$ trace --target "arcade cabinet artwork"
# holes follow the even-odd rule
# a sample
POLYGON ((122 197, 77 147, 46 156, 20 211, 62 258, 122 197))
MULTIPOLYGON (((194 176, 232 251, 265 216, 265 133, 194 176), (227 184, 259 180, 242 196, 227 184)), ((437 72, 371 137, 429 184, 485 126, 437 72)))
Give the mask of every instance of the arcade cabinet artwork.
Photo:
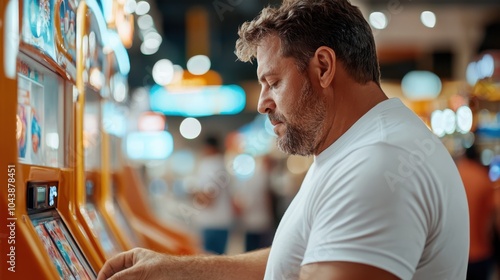
MULTIPOLYGON (((42 135, 44 127, 44 87, 42 84, 44 76, 34 69, 30 69, 25 62, 20 60, 18 63, 19 74, 18 75, 18 112, 16 120, 20 128, 17 132, 19 160, 21 162, 39 165, 44 161, 45 145, 41 145, 42 135)), ((57 166, 56 157, 51 157, 48 163, 51 166, 57 166)))

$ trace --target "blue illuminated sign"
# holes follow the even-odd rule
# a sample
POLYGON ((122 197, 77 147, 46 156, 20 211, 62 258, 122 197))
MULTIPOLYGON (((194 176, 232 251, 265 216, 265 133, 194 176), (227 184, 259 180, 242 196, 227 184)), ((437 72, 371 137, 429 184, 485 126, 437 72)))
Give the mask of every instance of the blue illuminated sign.
POLYGON ((173 137, 169 132, 163 131, 157 131, 153 132, 136 132, 128 134, 126 140, 126 153, 130 159, 139 160, 163 160, 167 158, 172 154, 174 146, 173 137))
POLYGON ((221 86, 213 86, 193 87, 185 88, 181 91, 168 91, 163 87, 159 86, 155 86, 151 89, 150 102, 151 111, 156 111, 168 115, 194 117, 217 115, 227 115, 238 114, 244 109, 246 102, 246 96, 244 91, 239 85, 225 85, 221 86))

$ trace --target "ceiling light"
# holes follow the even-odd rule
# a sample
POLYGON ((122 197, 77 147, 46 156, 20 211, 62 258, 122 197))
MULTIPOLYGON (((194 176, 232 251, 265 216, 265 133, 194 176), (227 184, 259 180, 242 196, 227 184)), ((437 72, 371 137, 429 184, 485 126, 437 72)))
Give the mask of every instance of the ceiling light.
POLYGON ((124 7, 124 12, 127 14, 131 14, 135 12, 137 5, 136 1, 134 0, 127 0, 124 7))
POLYGON ((492 76, 494 72, 495 68, 495 62, 493 56, 490 54, 485 54, 482 58, 477 64, 478 69, 480 74, 480 78, 488 78, 492 76))
POLYGON ((211 64, 211 62, 209 58, 205 55, 195 55, 188 60, 187 64, 187 68, 189 72, 195 75, 202 75, 206 73, 210 70, 211 64))
POLYGON ((142 30, 145 30, 150 28, 154 26, 153 18, 149 15, 145 15, 138 17, 137 22, 138 27, 142 30))
POLYGON ((149 48, 145 42, 144 41, 141 45, 140 49, 142 54, 146 55, 150 55, 154 54, 158 51, 159 47, 153 48, 149 48))
POLYGON ((200 135, 201 131, 201 124, 197 119, 193 118, 187 118, 181 122, 180 128, 180 132, 183 137, 187 139, 192 139, 196 138, 200 135))
POLYGON ((144 36, 144 43, 148 49, 158 49, 162 42, 162 38, 161 35, 156 32, 150 32, 144 36))
POLYGON ((388 23, 388 22, 387 18, 385 14, 381 12, 372 12, 369 16, 369 21, 372 26, 373 27, 377 29, 384 29, 387 27, 388 23))
POLYGON ((457 125, 458 130, 463 134, 470 132, 473 122, 473 114, 471 110, 468 106, 462 106, 458 108, 456 113, 457 125))
POLYGON ((425 27, 432 28, 435 26, 436 22, 436 17, 434 13, 430 11, 425 11, 421 13, 421 21, 425 27))
POLYGON ((144 1, 139 1, 141 2, 138 2, 136 7, 135 9, 135 13, 140 16, 140 15, 144 15, 149 12, 150 8, 150 6, 148 2, 144 1))
POLYGON ((479 79, 477 71, 476 62, 470 62, 466 69, 466 79, 469 85, 474 86, 478 80, 479 79))
POLYGON ((167 59, 162 59, 158 61, 157 61, 153 67, 152 73, 154 81, 159 85, 163 86, 168 84, 172 81, 174 74, 174 69, 173 65, 171 61, 167 59))

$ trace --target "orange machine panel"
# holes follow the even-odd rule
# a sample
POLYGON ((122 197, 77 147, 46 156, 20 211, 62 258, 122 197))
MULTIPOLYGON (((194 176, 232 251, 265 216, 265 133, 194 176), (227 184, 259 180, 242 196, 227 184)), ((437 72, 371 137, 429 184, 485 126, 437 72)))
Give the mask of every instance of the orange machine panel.
POLYGON ((144 189, 136 171, 131 166, 125 166, 121 171, 117 177, 117 198, 125 214, 128 218, 133 228, 144 241, 145 246, 157 251, 178 255, 183 255, 199 253, 199 249, 194 239, 185 232, 179 229, 172 228, 158 220, 152 212, 147 203, 147 200, 143 192, 144 189))

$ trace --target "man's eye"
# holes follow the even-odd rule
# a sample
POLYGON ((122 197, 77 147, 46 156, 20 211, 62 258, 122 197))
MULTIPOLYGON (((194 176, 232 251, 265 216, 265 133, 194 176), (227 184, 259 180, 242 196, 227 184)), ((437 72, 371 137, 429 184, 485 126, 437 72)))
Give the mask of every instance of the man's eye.
POLYGON ((275 89, 277 87, 278 83, 276 82, 274 83, 269 84, 269 88, 271 89, 275 89))

